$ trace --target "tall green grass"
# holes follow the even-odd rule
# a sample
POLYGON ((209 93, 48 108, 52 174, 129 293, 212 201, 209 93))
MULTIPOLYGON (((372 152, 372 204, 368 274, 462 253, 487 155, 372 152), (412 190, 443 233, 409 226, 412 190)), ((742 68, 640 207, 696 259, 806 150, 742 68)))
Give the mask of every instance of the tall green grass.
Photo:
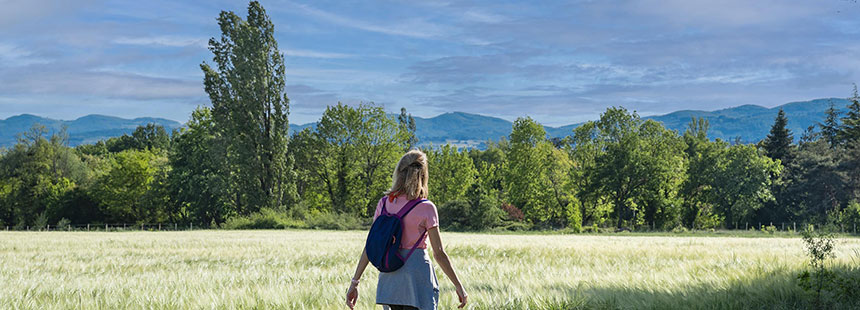
MULTIPOLYGON (((364 231, 218 231, 106 233, 102 232, 0 232, 0 303, 3 309, 345 309, 344 294, 365 238, 364 231)), ((811 307, 811 299, 797 284, 796 276, 807 262, 800 238, 769 238, 572 235, 511 235, 442 233, 446 248, 470 296, 469 309, 794 309, 811 307)), ((860 260, 860 239, 838 239, 836 265, 855 266, 860 260)), ((377 271, 369 267, 360 286, 359 309, 373 309, 377 271)), ((453 288, 437 266, 441 288, 440 309, 451 309, 457 304, 453 288)))

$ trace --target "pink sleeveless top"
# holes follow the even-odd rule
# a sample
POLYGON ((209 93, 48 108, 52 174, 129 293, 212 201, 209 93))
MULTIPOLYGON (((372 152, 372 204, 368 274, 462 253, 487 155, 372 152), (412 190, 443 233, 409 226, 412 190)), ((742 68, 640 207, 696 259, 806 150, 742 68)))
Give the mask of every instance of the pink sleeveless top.
MULTIPOLYGON (((411 249, 414 244, 421 238, 425 231, 433 227, 439 227, 437 208, 430 200, 417 204, 403 219, 403 223, 404 229, 402 233, 402 241, 400 247, 403 249, 411 249)), ((385 196, 386 201, 385 204, 387 212, 391 213, 395 213, 399 212, 409 200, 406 196, 400 195, 391 200, 389 196, 385 196)), ((381 198, 377 205, 374 215, 374 221, 381 213, 383 202, 381 198)), ((428 242, 426 236, 419 244, 417 248, 426 249, 428 242)))

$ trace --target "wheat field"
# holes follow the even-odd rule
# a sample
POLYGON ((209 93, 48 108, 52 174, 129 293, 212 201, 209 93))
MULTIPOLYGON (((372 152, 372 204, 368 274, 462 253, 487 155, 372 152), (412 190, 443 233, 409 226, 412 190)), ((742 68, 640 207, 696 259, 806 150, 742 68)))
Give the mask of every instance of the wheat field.
MULTIPOLYGON (((365 238, 365 231, 232 231, 204 230, 173 232, 0 232, 0 303, 3 309, 345 309, 344 294, 365 238)), ((809 307, 809 297, 797 286, 796 275, 806 262, 802 241, 798 238, 688 237, 635 235, 554 235, 476 234, 443 232, 443 242, 470 296, 469 309, 741 309, 748 308, 789 309, 809 307)), ((845 238, 837 240, 835 264, 856 265, 860 262, 860 239, 845 238)), ((378 272, 370 265, 360 286, 358 309, 374 309, 375 283, 378 272)), ((457 300, 452 286, 439 268, 435 269, 441 285, 440 309, 454 308, 457 300)))

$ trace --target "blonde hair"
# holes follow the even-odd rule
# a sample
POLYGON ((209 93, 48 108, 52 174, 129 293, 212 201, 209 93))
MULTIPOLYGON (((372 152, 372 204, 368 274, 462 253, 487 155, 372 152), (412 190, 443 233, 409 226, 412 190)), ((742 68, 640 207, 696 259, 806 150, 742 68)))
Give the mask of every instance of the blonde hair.
POLYGON ((425 153, 417 149, 413 149, 404 154, 399 161, 394 170, 392 186, 385 194, 390 196, 399 195, 406 195, 409 200, 420 198, 426 199, 429 194, 428 182, 429 178, 427 157, 425 153))

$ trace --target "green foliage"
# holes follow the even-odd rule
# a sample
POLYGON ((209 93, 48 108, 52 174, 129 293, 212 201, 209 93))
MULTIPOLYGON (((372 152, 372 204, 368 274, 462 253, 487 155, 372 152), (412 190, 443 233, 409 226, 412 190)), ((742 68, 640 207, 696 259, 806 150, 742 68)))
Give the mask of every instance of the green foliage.
POLYGON ((172 145, 169 155, 169 163, 172 168, 167 174, 166 187, 169 198, 166 204, 169 210, 168 216, 172 221, 189 222, 205 225, 213 222, 217 225, 225 222, 229 216, 235 212, 230 193, 226 157, 220 156, 221 152, 216 136, 218 132, 214 127, 211 110, 201 107, 193 111, 191 118, 187 123, 185 128, 174 134, 172 145))
POLYGON ((478 172, 474 166, 473 162, 466 152, 461 152, 455 147, 448 144, 440 148, 427 150, 429 170, 432 186, 429 197, 436 204, 443 205, 450 201, 465 199, 466 192, 468 191, 476 181, 478 172))
POLYGON ((223 228, 228 229, 318 229, 351 230, 368 229, 367 220, 344 214, 333 213, 325 212, 311 212, 300 217, 296 217, 286 212, 266 208, 258 212, 245 216, 235 216, 230 218, 224 223, 223 228))
POLYGON ((404 131, 407 136, 405 144, 404 151, 407 151, 417 144, 419 141, 416 135, 416 131, 417 129, 414 118, 412 117, 411 113, 407 114, 405 108, 401 108, 400 113, 398 117, 398 122, 400 126, 402 131, 404 131))
POLYGON ((222 11, 218 18, 221 34, 219 41, 214 38, 209 40, 209 48, 212 52, 215 69, 206 63, 200 64, 204 74, 204 85, 212 104, 212 115, 220 156, 224 156, 226 167, 222 170, 229 181, 230 196, 235 197, 231 202, 239 214, 250 214, 264 208, 280 208, 296 201, 291 159, 287 155, 289 101, 284 91, 285 81, 285 69, 283 57, 275 39, 274 26, 261 5, 255 0, 248 5, 248 19, 243 19, 232 12, 222 11))
POLYGON ((611 206, 617 228, 653 223, 657 226, 670 225, 679 221, 680 211, 680 202, 677 198, 677 193, 684 178, 685 162, 682 152, 684 145, 682 140, 673 132, 667 130, 654 121, 642 121, 636 113, 629 113, 624 108, 608 108, 598 122, 588 123, 575 134, 576 147, 585 147, 584 152, 574 152, 575 156, 586 160, 581 175, 590 179, 583 189, 587 194, 582 195, 583 199, 597 205, 604 203, 611 206))
POLYGON ((849 142, 860 139, 860 95, 858 92, 857 86, 855 83, 852 97, 848 98, 850 102, 846 115, 841 119, 842 123, 838 134, 840 141, 849 142))
POLYGON ((779 160, 784 164, 788 163, 791 156, 793 137, 791 131, 787 129, 788 120, 783 109, 780 109, 768 136, 763 142, 766 155, 775 160, 779 160))
POLYGON ((147 193, 152 189, 157 176, 162 175, 164 169, 168 169, 167 159, 163 154, 159 154, 148 151, 127 150, 113 155, 107 159, 101 170, 105 172, 97 177, 92 189, 93 198, 99 203, 101 211, 106 215, 106 220, 116 223, 132 223, 143 220, 157 212, 149 208, 147 193))
POLYGON ((69 230, 69 226, 71 223, 71 221, 69 219, 63 218, 59 220, 56 225, 58 230, 69 230))
POLYGON ((570 178, 570 170, 573 164, 567 154, 557 149, 546 138, 544 128, 529 117, 516 119, 510 138, 510 145, 505 156, 507 163, 503 180, 507 201, 523 211, 526 221, 544 227, 564 227, 568 225, 570 200, 573 196, 573 184, 570 178))
POLYGON ((717 163, 715 178, 715 185, 712 192, 712 198, 716 203, 718 212, 725 217, 726 221, 734 224, 750 219, 754 212, 762 207, 765 202, 771 201, 773 197, 770 186, 772 181, 771 177, 780 173, 781 169, 780 164, 760 153, 753 145, 735 145, 725 149, 724 154, 717 163))
POLYGON ((321 211, 352 214, 356 216, 370 216, 384 190, 390 186, 390 176, 408 138, 403 129, 391 118, 386 115, 382 107, 371 104, 361 104, 355 108, 340 103, 335 106, 328 106, 315 130, 306 129, 294 135, 291 145, 296 162, 297 174, 302 178, 297 187, 302 199, 310 202, 321 211))
POLYGON ((824 303, 826 300, 825 296, 827 287, 833 282, 836 275, 826 267, 826 263, 828 259, 835 257, 833 252, 834 246, 833 234, 816 232, 810 227, 802 232, 804 242, 809 258, 809 270, 805 270, 798 275, 799 284, 805 290, 813 294, 815 302, 816 308, 822 308, 826 306, 824 303))
POLYGON ((835 107, 832 101, 829 102, 829 107, 826 111, 824 122, 817 125, 821 128, 821 134, 827 143, 828 143, 832 146, 835 146, 839 144, 840 133, 839 112, 835 107))
POLYGON ((465 195, 463 199, 452 200, 438 206, 440 221, 446 230, 456 230, 460 231, 471 230, 485 230, 496 227, 502 224, 502 219, 506 213, 500 208, 500 204, 497 199, 489 195, 477 184, 473 184, 465 195))

